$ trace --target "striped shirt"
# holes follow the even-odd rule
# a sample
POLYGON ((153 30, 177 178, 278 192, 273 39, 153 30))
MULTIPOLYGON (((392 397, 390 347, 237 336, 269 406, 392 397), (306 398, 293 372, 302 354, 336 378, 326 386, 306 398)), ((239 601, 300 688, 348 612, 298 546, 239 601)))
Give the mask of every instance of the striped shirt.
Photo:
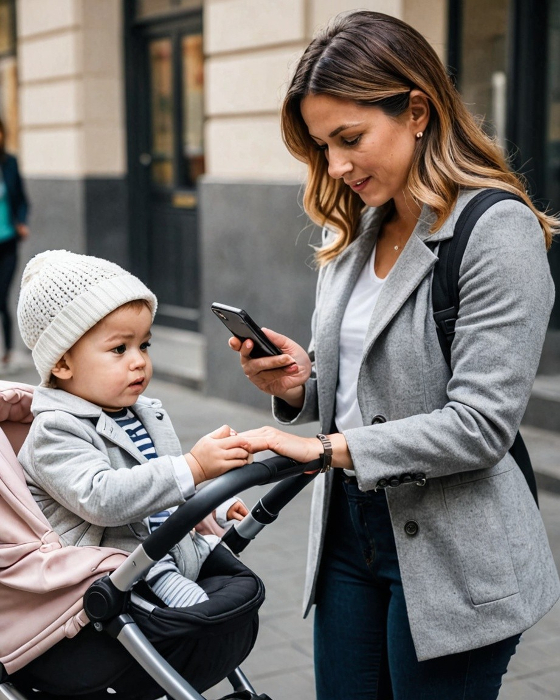
POLYGON ((125 430, 137 448, 149 459, 154 458, 158 456, 151 438, 142 424, 130 409, 124 408, 119 411, 109 415, 117 422, 117 424, 125 430))
MULTIPOLYGON (((117 424, 124 429, 140 452, 148 459, 152 459, 158 457, 153 441, 143 425, 132 411, 127 408, 120 409, 120 411, 110 414, 117 424)), ((151 515, 148 520, 151 533, 158 528, 169 516, 177 508, 176 506, 151 515)))
MULTIPOLYGON (((187 607, 209 599, 201 586, 181 575, 172 556, 168 553, 164 558, 155 564, 147 574, 146 580, 152 589, 165 604, 171 607, 187 607)), ((152 459, 158 457, 153 441, 143 425, 132 411, 126 407, 109 415, 128 434, 134 444, 147 459, 152 459)), ((155 530, 178 508, 175 506, 149 516, 148 521, 150 532, 155 530)))

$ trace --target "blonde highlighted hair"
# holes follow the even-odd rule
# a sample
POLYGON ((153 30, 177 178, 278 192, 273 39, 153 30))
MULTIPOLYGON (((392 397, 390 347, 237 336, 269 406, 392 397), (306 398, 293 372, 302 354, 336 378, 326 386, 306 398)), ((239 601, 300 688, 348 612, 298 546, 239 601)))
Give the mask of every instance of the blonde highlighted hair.
POLYGON ((435 52, 421 34, 399 19, 376 12, 358 11, 339 15, 315 37, 304 53, 297 66, 282 107, 282 135, 287 148, 294 156, 308 165, 308 178, 303 202, 306 212, 316 224, 334 229, 338 234, 333 243, 317 251, 317 262, 322 265, 337 257, 356 237, 359 221, 364 205, 359 195, 341 181, 329 177, 327 159, 310 136, 301 114, 301 102, 308 95, 322 94, 353 101, 360 105, 380 107, 387 115, 396 118, 408 109, 410 91, 417 88, 427 96, 430 106, 430 121, 417 145, 408 178, 408 189, 416 202, 428 204, 437 215, 433 230, 438 230, 453 210, 460 188, 498 188, 520 195, 536 216, 542 228, 547 248, 551 245, 553 235, 560 227, 559 220, 538 210, 532 202, 520 177, 512 172, 501 150, 485 133, 467 109, 435 52))

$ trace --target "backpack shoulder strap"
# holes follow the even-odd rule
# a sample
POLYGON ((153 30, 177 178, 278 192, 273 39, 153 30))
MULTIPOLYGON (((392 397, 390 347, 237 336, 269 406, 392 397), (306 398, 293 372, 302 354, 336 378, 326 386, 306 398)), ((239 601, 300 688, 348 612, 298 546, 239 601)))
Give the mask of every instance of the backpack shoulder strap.
MULTIPOLYGON (((453 237, 440 243, 437 262, 434 271, 432 282, 432 294, 433 314, 440 346, 447 365, 451 366, 451 348, 455 332, 455 324, 458 314, 460 300, 458 286, 461 263, 471 232, 482 214, 499 201, 511 199, 524 203, 522 198, 506 191, 492 188, 483 190, 470 200, 461 213, 455 226, 453 237)), ((538 506, 537 486, 529 455, 519 431, 509 451, 522 471, 533 496, 538 506)))
POLYGON ((463 256, 473 229, 480 217, 492 206, 499 201, 511 199, 524 203, 520 196, 495 188, 483 190, 470 200, 461 213, 456 223, 453 237, 441 242, 439 246, 438 259, 434 271, 432 281, 432 295, 433 315, 436 325, 438 338, 441 349, 447 364, 450 365, 451 357, 451 346, 455 332, 455 325, 459 309, 459 293, 458 288, 459 274, 463 256))

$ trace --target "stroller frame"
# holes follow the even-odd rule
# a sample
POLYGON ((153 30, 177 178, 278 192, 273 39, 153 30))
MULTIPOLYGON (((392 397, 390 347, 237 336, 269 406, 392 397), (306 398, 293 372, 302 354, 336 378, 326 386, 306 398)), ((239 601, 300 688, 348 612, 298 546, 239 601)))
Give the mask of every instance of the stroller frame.
MULTIPOLYGON (((281 509, 315 477, 320 466, 319 460, 304 465, 284 457, 276 456, 228 472, 215 479, 181 506, 161 525, 152 533, 109 575, 96 580, 87 590, 83 598, 85 612, 97 632, 111 634, 154 680, 171 699, 178 700, 206 700, 167 661, 154 647, 129 613, 121 613, 127 596, 135 596, 132 589, 163 556, 203 519, 225 500, 250 487, 278 482, 252 509, 242 521, 227 530, 222 540, 234 554, 238 555, 262 529, 276 519, 281 509), (312 474, 302 472, 316 470, 312 474)), ((226 676, 235 692, 246 691, 246 697, 257 699, 256 691, 239 667, 226 676)), ((7 679, 0 683, 0 700, 30 700, 7 679)))

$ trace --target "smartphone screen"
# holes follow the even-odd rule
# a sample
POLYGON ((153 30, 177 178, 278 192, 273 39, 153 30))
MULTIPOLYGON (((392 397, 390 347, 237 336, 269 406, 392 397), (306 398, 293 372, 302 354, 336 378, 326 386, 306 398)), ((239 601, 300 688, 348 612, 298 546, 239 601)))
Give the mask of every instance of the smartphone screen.
POLYGON ((281 350, 271 342, 261 329, 253 320, 245 310, 214 302, 211 307, 213 312, 231 332, 236 337, 242 342, 248 339, 253 341, 254 345, 253 349, 249 355, 253 358, 263 357, 283 354, 281 350))

